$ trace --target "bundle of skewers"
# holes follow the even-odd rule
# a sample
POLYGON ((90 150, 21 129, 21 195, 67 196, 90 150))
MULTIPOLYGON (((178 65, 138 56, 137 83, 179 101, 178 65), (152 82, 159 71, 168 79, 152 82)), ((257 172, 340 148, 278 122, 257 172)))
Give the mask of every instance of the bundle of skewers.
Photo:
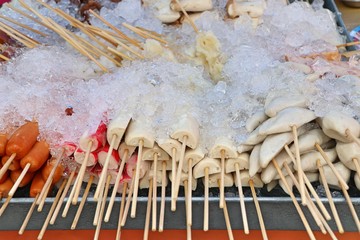
MULTIPOLYGON (((315 239, 313 232, 293 190, 295 185, 302 205, 307 208, 322 233, 328 233, 333 240, 337 238, 327 222, 334 218, 338 232, 343 233, 344 229, 329 188, 340 189, 347 203, 356 227, 360 233, 360 222, 355 208, 348 193, 350 179, 353 174, 356 188, 360 189, 360 125, 358 121, 340 112, 331 112, 320 118, 307 107, 307 99, 302 96, 293 95, 268 98, 263 109, 248 119, 246 126, 250 136, 239 146, 226 136, 219 136, 211 148, 205 150, 200 142, 200 122, 190 114, 183 114, 167 138, 157 138, 142 120, 121 113, 112 119, 103 119, 94 133, 85 132, 78 142, 67 142, 59 146, 49 146, 44 139, 38 140, 39 130, 37 121, 27 122, 15 131, 0 135, 0 154, 2 161, 0 172, 0 195, 6 199, 0 209, 0 216, 4 213, 19 187, 30 186, 30 195, 34 200, 18 233, 24 232, 36 208, 41 212, 52 189, 57 188, 56 195, 37 239, 42 239, 49 224, 55 224, 60 213, 65 219, 71 207, 77 209, 70 229, 76 229, 86 202, 90 198, 97 202, 92 225, 96 226, 94 239, 98 239, 103 222, 108 222, 112 214, 116 196, 121 193, 121 199, 116 239, 120 239, 122 230, 128 219, 136 217, 140 189, 147 189, 147 204, 144 229, 144 239, 148 239, 149 231, 164 231, 165 205, 170 203, 172 211, 176 211, 179 195, 183 186, 186 217, 184 221, 187 231, 187 238, 191 239, 193 191, 202 185, 204 191, 203 230, 208 232, 210 219, 209 202, 210 188, 219 188, 219 207, 223 212, 229 239, 234 238, 226 200, 226 189, 235 186, 238 192, 243 229, 247 235, 251 230, 247 219, 255 215, 246 210, 243 187, 249 187, 263 238, 267 239, 266 227, 256 191, 266 185, 269 191, 278 185, 289 195, 310 238, 315 239), (325 207, 323 202, 311 183, 319 181, 323 185, 331 210, 331 214, 325 207), (167 188, 170 192, 170 201, 166 201, 167 188), (159 186, 161 194, 157 196, 159 186)), ((56 33, 75 49, 95 63, 101 71, 109 72, 102 60, 106 59, 116 66, 121 66, 121 60, 143 59, 141 40, 126 35, 91 9, 90 14, 112 30, 107 30, 84 23, 66 13, 39 0, 41 5, 67 21, 74 28, 78 29, 85 37, 75 34, 48 17, 44 16, 23 1, 19 0, 22 10, 9 4, 4 6, 56 33)), ((178 17, 181 11, 199 36, 209 39, 209 35, 201 34, 186 11, 205 11, 212 7, 208 4, 199 9, 197 4, 210 1, 176 1, 169 2, 168 10, 178 17)), ((251 4, 230 0, 227 9, 229 16, 235 17, 245 13, 250 14, 255 25, 259 24, 264 5, 262 1, 251 4), (244 12, 240 6, 247 6, 250 10, 244 12)), ((30 49, 42 44, 1 21, 0 30, 19 44, 30 49)), ((158 34, 123 22, 124 27, 144 39, 153 39, 163 46, 168 43, 158 34)), ((0 16, 4 20, 45 37, 43 33, 4 16, 0 16)), ((218 55, 216 51, 204 56, 204 65, 217 61, 218 55)), ((4 61, 9 61, 11 55, 0 55, 4 61)))

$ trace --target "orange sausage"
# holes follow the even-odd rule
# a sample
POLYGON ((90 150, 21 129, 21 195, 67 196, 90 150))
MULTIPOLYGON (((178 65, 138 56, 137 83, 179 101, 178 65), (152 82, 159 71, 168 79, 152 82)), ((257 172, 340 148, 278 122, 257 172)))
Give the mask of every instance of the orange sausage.
POLYGON ((0 134, 0 157, 5 155, 6 151, 6 145, 8 140, 7 139, 7 135, 5 134, 0 134))
POLYGON ((44 181, 40 172, 38 172, 33 179, 31 184, 30 191, 30 197, 34 197, 41 192, 45 184, 45 181, 44 181))
POLYGON ((16 153, 16 155, 15 159, 21 159, 25 157, 33 147, 37 140, 39 133, 38 123, 36 122, 27 122, 16 130, 10 138, 6 146, 6 155, 10 156, 14 153, 16 153))
MULTIPOLYGON (((13 171, 17 170, 21 168, 20 165, 20 161, 18 160, 13 160, 11 164, 9 166, 8 170, 13 171)), ((8 156, 3 156, 1 162, 3 166, 6 162, 7 162, 10 157, 8 156)))
POLYGON ((34 172, 38 170, 39 170, 49 157, 50 152, 48 143, 44 141, 39 141, 35 143, 35 144, 28 154, 23 158, 21 159, 20 164, 21 168, 25 168, 25 166, 29 163, 30 165, 29 172, 34 172))
MULTIPOLYGON (((3 176, 0 180, 0 184, 4 182, 5 182, 5 181, 7 178, 9 174, 9 171, 6 171, 3 176)), ((0 164, 0 168, 2 168, 2 166, 4 165, 0 164)))
MULTIPOLYGON (((35 174, 34 172, 27 172, 22 180, 19 185, 19 187, 23 187, 30 183, 33 178, 35 174)), ((10 177, 13 182, 17 182, 16 181, 20 175, 22 171, 22 169, 18 169, 20 170, 12 171, 11 170, 10 177)))
POLYGON ((9 192, 13 186, 14 183, 13 182, 10 178, 8 178, 1 184, 0 185, 0 194, 1 198, 3 197, 7 197, 9 192))
MULTIPOLYGON (((46 163, 42 169, 41 173, 44 180, 46 181, 51 172, 53 168, 53 165, 55 165, 56 159, 51 159, 46 163)), ((61 179, 63 174, 64 168, 61 164, 59 164, 56 169, 53 178, 52 183, 55 184, 61 179)))

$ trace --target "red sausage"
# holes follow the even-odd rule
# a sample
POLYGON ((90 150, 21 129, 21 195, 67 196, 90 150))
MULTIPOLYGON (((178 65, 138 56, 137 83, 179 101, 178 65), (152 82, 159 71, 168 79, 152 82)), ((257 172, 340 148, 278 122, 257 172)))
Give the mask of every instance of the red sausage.
POLYGON ((3 197, 7 197, 9 192, 13 186, 14 183, 13 182, 10 178, 7 178, 4 182, 0 184, 0 194, 1 198, 3 197))
POLYGON ((23 169, 28 164, 30 164, 29 172, 34 172, 40 169, 49 157, 50 152, 48 143, 44 141, 39 141, 35 143, 35 144, 28 154, 23 158, 21 159, 20 164, 23 169))
POLYGON ((45 184, 45 181, 44 181, 40 172, 38 172, 33 179, 32 184, 31 182, 30 193, 30 197, 34 197, 41 192, 45 184))
POLYGON ((37 140, 39 133, 38 123, 36 122, 27 122, 16 130, 10 138, 6 146, 6 155, 11 156, 14 152, 16 155, 15 159, 21 159, 25 157, 33 147, 37 140))
MULTIPOLYGON (((20 165, 20 161, 18 160, 13 160, 11 164, 9 166, 8 170, 13 171, 17 170, 21 168, 20 165)), ((8 156, 3 156, 1 162, 3 166, 6 162, 7 162, 10 157, 8 156)))
MULTIPOLYGON (((55 165, 56 159, 51 159, 53 160, 50 160, 46 163, 44 165, 41 171, 42 178, 46 181, 51 172, 53 168, 53 165, 55 165)), ((64 168, 60 163, 57 167, 53 176, 52 184, 54 184, 58 182, 61 179, 63 175, 64 168)))
POLYGON ((0 134, 0 157, 5 155, 6 153, 6 145, 8 140, 7 139, 7 135, 5 134, 0 134))
MULTIPOLYGON (((33 178, 35 174, 35 172, 27 172, 22 180, 19 185, 19 187, 23 187, 30 183, 33 178)), ((13 182, 17 182, 16 181, 20 175, 22 171, 20 168, 19 170, 13 171, 10 172, 10 177, 13 182)))

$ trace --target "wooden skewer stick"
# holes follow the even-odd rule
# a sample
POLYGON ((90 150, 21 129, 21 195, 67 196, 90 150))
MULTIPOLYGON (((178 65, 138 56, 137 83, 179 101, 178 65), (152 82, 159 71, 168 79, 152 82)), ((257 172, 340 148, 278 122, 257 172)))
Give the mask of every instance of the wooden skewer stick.
MULTIPOLYGON (((105 189, 105 185, 104 188, 100 193, 98 197, 98 199, 97 203, 94 217, 93 222, 93 226, 97 226, 99 217, 100 215, 101 207, 103 203, 103 197, 105 189)), ((104 204, 106 204, 105 202, 104 204)))
POLYGON ((8 169, 15 158, 16 157, 16 153, 13 153, 7 161, 2 167, 0 170, 0 179, 1 179, 8 169))
POLYGON ((199 33, 199 31, 192 19, 190 18, 186 11, 183 7, 178 0, 175 0, 176 4, 177 3, 180 8, 182 12, 185 16, 185 17, 189 22, 193 28, 196 33, 199 33))
MULTIPOLYGON (((330 214, 329 213, 320 199, 314 188, 308 179, 305 173, 303 172, 302 171, 303 176, 303 180, 304 180, 306 185, 310 191, 313 197, 315 198, 316 202, 320 209, 326 220, 330 220, 331 218, 330 214)), ((284 146, 284 147, 287 153, 294 164, 296 164, 296 161, 291 151, 287 145, 284 146)), ((288 165, 286 164, 284 163, 284 166, 288 165)), ((300 174, 300 172, 297 173, 300 174)), ((305 191, 306 193, 306 188, 305 191)))
MULTIPOLYGON (((127 148, 124 152, 123 158, 121 160, 120 166, 116 177, 114 186, 112 192, 108 207, 105 216, 104 221, 107 222, 109 221, 112 209, 114 204, 117 191, 117 190, 119 186, 123 171, 126 161, 128 158, 129 151, 127 148)), ((123 196, 125 196, 124 194, 123 196)))
POLYGON ((299 183, 300 189, 299 189, 301 197, 302 204, 305 206, 306 205, 305 188, 303 173, 303 170, 301 165, 300 150, 299 152, 298 136, 297 127, 295 126, 291 126, 294 139, 295 153, 297 170, 299 174, 298 173, 299 183))
POLYGON ((154 170, 153 178, 153 182, 152 180, 153 185, 152 198, 153 196, 152 203, 152 231, 156 231, 157 219, 157 170, 158 154, 156 153, 154 153, 154 158, 153 165, 154 167, 153 172, 154 170))
POLYGON ((335 205, 329 188, 324 172, 323 168, 319 159, 316 161, 322 183, 324 187, 326 195, 329 201, 329 204, 333 214, 335 222, 340 233, 344 233, 344 230, 340 219, 335 205))
MULTIPOLYGON (((185 201, 185 206, 186 216, 188 213, 189 204, 188 199, 189 190, 188 185, 189 187, 188 181, 185 180, 183 183, 184 187, 185 201)), ((192 239, 191 226, 192 225, 186 224, 187 226, 186 225, 187 229, 186 227, 187 235, 187 240, 191 240, 192 239)))
POLYGON ((162 164, 162 173, 161 198, 160 212, 159 221, 159 232, 163 232, 164 223, 165 211, 165 203, 166 185, 165 186, 166 178, 166 161, 163 161, 162 164))
POLYGON ((188 189, 187 200, 187 204, 188 206, 186 210, 187 212, 187 225, 192 225, 192 180, 193 176, 192 171, 192 160, 193 159, 189 158, 188 163, 188 189))
MULTIPOLYGON (((174 196, 176 202, 177 199, 180 186, 180 180, 183 167, 184 160, 185 156, 186 147, 188 138, 188 136, 184 136, 183 138, 182 145, 181 149, 179 162, 176 175, 175 184, 175 191, 174 196)), ((189 165, 189 169, 190 171, 190 167, 189 165)))
POLYGON ((163 38, 163 35, 158 33, 154 31, 149 30, 138 26, 136 27, 144 32, 147 32, 161 38, 162 36, 163 38))
POLYGON ((152 201, 151 194, 153 190, 153 185, 152 183, 153 179, 150 179, 149 186, 148 199, 146 212, 145 223, 144 230, 144 234, 143 239, 146 240, 148 239, 149 230, 150 226, 150 221, 151 205, 152 205, 151 203, 152 201))
POLYGON ((63 155, 65 151, 64 147, 60 152, 58 158, 57 156, 56 161, 48 177, 40 194, 39 198, 36 203, 38 205, 45 200, 45 199, 47 195, 47 190, 51 184, 52 182, 53 177, 55 173, 57 167, 60 163, 63 155))
POLYGON ((124 182, 123 189, 121 197, 121 203, 119 213, 118 223, 116 235, 116 240, 120 240, 121 236, 121 221, 123 216, 125 204, 126 194, 128 183, 126 182, 124 182))
POLYGON ((142 37, 146 39, 151 38, 160 42, 166 45, 168 44, 167 41, 166 41, 159 37, 148 32, 146 32, 138 28, 126 23, 123 23, 122 25, 135 33, 142 37))
MULTIPOLYGON (((234 240, 234 238, 231 226, 230 219, 227 208, 225 199, 224 198, 224 203, 223 210, 226 226, 228 234, 229 240, 234 240)), ((218 184, 220 188, 221 182, 220 184, 221 180, 219 181, 218 179, 218 184)), ((250 181, 252 181, 251 179, 250 181)), ((265 233, 266 235, 266 232, 265 233)))
POLYGON ((6 209, 12 198, 11 196, 8 196, 3 204, 0 209, 0 216, 2 216, 2 215, 6 209))
POLYGON ((72 224, 71 226, 71 230, 74 230, 76 228, 77 224, 82 212, 82 210, 84 206, 88 196, 90 188, 92 184, 94 177, 95 176, 91 175, 88 181, 86 188, 82 197, 82 199, 80 203, 77 211, 72 224))
POLYGON ((354 221, 356 226, 357 226, 358 232, 360 232, 360 222, 355 209, 353 204, 347 191, 344 185, 339 181, 339 186, 340 184, 343 193, 348 205, 354 221))
POLYGON ((36 200, 38 199, 39 195, 39 193, 38 193, 35 198, 25 218, 22 225, 21 226, 19 231, 18 234, 21 235, 23 234, 31 217, 34 210, 36 206, 36 200))
POLYGON ((338 48, 350 46, 359 45, 360 43, 359 41, 355 42, 351 42, 343 44, 340 44, 336 46, 338 48))
POLYGON ((144 140, 140 139, 142 140, 139 140, 138 152, 138 156, 136 166, 135 175, 135 179, 133 193, 132 204, 131 208, 131 212, 130 216, 135 219, 136 213, 137 199, 138 195, 139 181, 140 169, 142 160, 143 148, 144 144, 144 140))
POLYGON ((45 37, 49 36, 47 35, 42 32, 32 28, 24 24, 18 22, 12 19, 2 15, 0 15, 0 19, 1 18, 10 22, 21 27, 33 32, 40 35, 44 37, 45 37))
POLYGON ((355 137, 349 129, 346 129, 345 134, 346 132, 346 136, 347 134, 359 147, 360 145, 360 140, 356 135, 355 137))
POLYGON ((333 164, 328 157, 321 147, 317 142, 315 145, 315 146, 322 156, 327 163, 329 167, 330 167, 334 174, 337 178, 342 184, 345 188, 347 191, 349 188, 347 184, 336 169, 333 164))
POLYGON ((204 216, 203 229, 204 231, 208 231, 209 227, 209 169, 208 167, 203 171, 205 171, 204 182, 204 216))
POLYGON ((101 173, 97 187, 94 195, 94 199, 97 200, 100 198, 99 196, 101 190, 102 192, 105 185, 105 177, 107 176, 108 166, 109 168, 110 158, 111 158, 113 149, 114 149, 115 141, 118 135, 114 134, 111 139, 110 145, 107 153, 106 157, 101 173))
MULTIPOLYGON (((305 192, 309 204, 307 205, 309 209, 309 210, 314 218, 314 219, 321 230, 323 234, 326 234, 326 230, 327 231, 333 240, 337 240, 337 238, 332 230, 329 226, 325 219, 321 214, 319 210, 318 210, 313 202, 312 200, 311 202, 310 194, 307 192, 305 192)), ((298 190, 299 188, 299 184, 293 173, 292 173, 290 168, 286 162, 285 161, 284 166, 292 179, 298 190)))
POLYGON ((31 43, 28 41, 22 38, 15 34, 10 30, 8 30, 8 29, 4 24, 0 22, 0 30, 1 30, 11 37, 15 39, 21 43, 25 46, 29 48, 34 48, 35 46, 35 44, 31 43))
POLYGON ((61 196, 57 205, 54 211, 52 218, 50 220, 49 224, 52 225, 54 224, 59 212, 62 205, 70 187, 73 180, 74 176, 76 172, 76 170, 74 170, 70 175, 68 179, 68 181, 61 196))
POLYGON ((10 58, 7 57, 1 54, 0 53, 0 58, 6 61, 10 61, 10 58))
POLYGON ((254 186, 253 180, 251 178, 249 181, 249 184, 251 191, 253 199, 256 209, 260 226, 263 239, 266 240, 268 239, 264 222, 261 211, 260 205, 257 198, 254 186))
POLYGON ((37 19, 33 17, 30 15, 29 15, 21 10, 20 10, 16 8, 10 4, 7 4, 6 6, 16 12, 35 22, 47 28, 47 25, 46 25, 37 19))
MULTIPOLYGON (((175 191, 175 187, 176 169, 176 156, 177 150, 176 148, 172 148, 172 171, 171 188, 171 211, 176 211, 176 206, 175 191)), ((190 172, 190 169, 189 170, 190 172)))
POLYGON ((110 184, 111 179, 111 175, 109 174, 107 177, 106 183, 103 195, 101 208, 100 211, 97 224, 95 233, 94 238, 94 240, 98 240, 102 223, 102 219, 105 211, 106 201, 110 184))
POLYGON ((57 193, 54 201, 50 209, 46 219, 37 238, 39 240, 41 240, 42 239, 45 232, 49 223, 51 217, 53 213, 58 202, 62 192, 67 182, 67 179, 64 179, 57 193))
POLYGON ((285 178, 281 171, 281 170, 278 164, 274 158, 272 161, 272 162, 285 186, 290 196, 299 215, 302 221, 309 236, 311 240, 315 240, 316 239, 308 223, 304 214, 295 197, 291 189, 287 183, 285 178))
POLYGON ((244 230, 245 234, 249 234, 249 228, 248 224, 246 211, 244 197, 241 180, 241 176, 239 163, 236 163, 235 165, 236 179, 238 187, 239 196, 240 200, 240 206, 242 215, 243 223, 244 230))
POLYGON ((75 183, 74 183, 72 191, 74 191, 73 195, 69 201, 71 201, 73 205, 76 205, 77 203, 81 188, 87 165, 91 150, 93 142, 91 141, 90 140, 85 151, 85 154, 84 159, 79 170, 75 183))
MULTIPOLYGON (((311 199, 311 198, 308 192, 307 191, 305 192, 307 199, 307 206, 316 223, 319 227, 324 235, 325 233, 326 235, 326 230, 321 220, 320 221, 320 217, 315 210, 316 207, 311 199)), ((297 180, 291 170, 287 163, 285 162, 283 165, 294 183, 297 189, 299 190, 300 188, 299 184, 297 180)))
POLYGON ((22 171, 20 175, 9 192, 8 195, 8 196, 13 197, 13 195, 14 195, 16 191, 19 186, 19 185, 25 176, 25 175, 28 171, 31 166, 30 162, 29 164, 28 162, 22 171))
POLYGON ((128 212, 130 208, 130 205, 132 198, 134 187, 134 174, 131 181, 130 188, 128 194, 124 211, 123 216, 121 220, 121 225, 122 227, 126 225, 125 224, 127 219, 128 212))
POLYGON ((89 12, 97 18, 107 26, 115 32, 122 38, 126 40, 135 46, 141 49, 142 49, 141 45, 140 44, 138 41, 129 37, 125 34, 122 32, 117 28, 107 21, 102 17, 92 10, 90 8, 89 12))
POLYGON ((71 191, 69 196, 68 197, 66 204, 62 213, 62 217, 64 218, 66 217, 71 205, 73 197, 75 193, 75 187, 77 184, 79 180, 78 176, 77 178, 76 178, 71 191))
POLYGON ((356 169, 357 174, 360 176, 360 159, 353 158, 355 159, 352 159, 356 169))
POLYGON ((225 175, 225 151, 223 148, 221 151, 221 173, 220 186, 220 192, 219 207, 222 208, 224 207, 225 197, 224 191, 225 191, 224 187, 225 175))
POLYGON ((17 30, 9 25, 2 22, 0 22, 2 27, 3 27, 11 32, 12 32, 24 40, 25 40, 29 43, 33 45, 34 47, 39 44, 40 44, 39 42, 31 38, 17 30))
MULTIPOLYGON (((51 184, 50 186, 49 184, 45 190, 45 194, 43 198, 43 199, 38 206, 38 207, 37 211, 40 212, 41 212, 44 206, 46 198, 47 197, 49 192, 51 188, 51 184)), ((45 187, 44 185, 43 189, 45 187)), ((39 197, 40 199, 40 196, 39 197)))
POLYGON ((133 58, 132 58, 121 52, 117 50, 110 47, 107 48, 107 49, 114 54, 119 56, 123 59, 128 59, 126 60, 132 61, 135 59, 133 58))

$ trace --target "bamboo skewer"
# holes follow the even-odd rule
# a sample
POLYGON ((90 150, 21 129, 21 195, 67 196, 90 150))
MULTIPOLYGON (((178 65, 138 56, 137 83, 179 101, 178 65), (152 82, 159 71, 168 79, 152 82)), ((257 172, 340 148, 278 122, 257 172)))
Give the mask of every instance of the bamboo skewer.
POLYGON ((43 23, 37 19, 29 15, 21 10, 20 10, 16 8, 10 4, 7 4, 6 6, 16 12, 35 22, 47 28, 47 25, 43 23))
POLYGON ((3 204, 0 209, 0 216, 2 216, 2 215, 6 209, 12 198, 11 196, 8 196, 3 204))
MULTIPOLYGON (((326 220, 330 220, 331 218, 330 214, 329 213, 320 199, 318 195, 304 172, 302 172, 304 182, 310 191, 313 197, 315 198, 316 202, 320 209, 326 220)), ((287 153, 294 164, 297 164, 295 159, 288 146, 286 144, 284 147, 287 153)), ((300 172, 297 173, 300 174, 300 172)), ((285 162, 284 165, 285 167, 285 162)), ((301 186, 300 184, 299 186, 301 186)), ((306 192, 306 189, 305 190, 306 192)))
POLYGON ((90 188, 92 184, 94 177, 95 176, 90 176, 90 177, 87 184, 86 188, 82 197, 82 199, 80 203, 77 211, 72 224, 71 226, 71 230, 74 230, 76 228, 77 224, 82 212, 82 210, 84 206, 88 196, 90 188))
POLYGON ((339 185, 340 185, 345 198, 348 205, 354 221, 356 226, 358 230, 359 233, 360 231, 360 222, 355 209, 353 204, 347 191, 344 185, 339 181, 339 185))
POLYGON ((191 157, 188 161, 189 170, 188 171, 188 187, 189 191, 187 195, 187 203, 188 207, 186 211, 187 211, 187 225, 192 225, 192 178, 193 178, 192 174, 192 170, 191 168, 192 164, 192 160, 191 157))
POLYGON ((121 236, 121 222, 124 212, 125 203, 127 187, 128 183, 126 181, 124 184, 122 193, 121 198, 121 203, 119 213, 118 224, 116 234, 116 240, 120 240, 121 236))
MULTIPOLYGON (((171 159, 172 157, 172 171, 171 188, 171 211, 176 211, 176 206, 175 191, 175 187, 176 169, 176 154, 177 150, 176 148, 172 148, 172 154, 171 159)), ((190 172, 190 169, 189 170, 190 172)))
POLYGON ((310 238, 310 239, 314 240, 316 239, 307 221, 305 216, 296 199, 292 191, 287 183, 285 178, 281 171, 281 170, 277 162, 276 162, 274 158, 272 161, 274 166, 276 169, 285 186, 288 191, 289 194, 299 215, 303 223, 308 234, 310 238))
POLYGON ((122 23, 123 26, 137 34, 142 37, 146 39, 151 38, 160 42, 166 45, 168 44, 167 41, 166 41, 159 37, 148 32, 146 32, 142 30, 127 23, 122 23))
POLYGON ((338 48, 350 46, 359 45, 360 44, 359 40, 358 42, 351 42, 343 44, 340 44, 336 46, 338 48))
POLYGON ((236 179, 238 187, 239 196, 240 200, 240 205, 243 222, 243 226, 245 234, 249 234, 249 228, 248 224, 246 211, 244 197, 242 186, 241 179, 240 167, 238 163, 235 164, 236 179))
POLYGON ((104 221, 107 222, 109 221, 111 213, 115 199, 118 187, 119 187, 120 181, 124 168, 126 162, 128 158, 129 150, 126 149, 124 152, 124 155, 121 161, 118 171, 115 181, 115 182, 111 196, 107 210, 105 216, 104 221))
MULTIPOLYGON (((186 148, 188 137, 189 136, 184 136, 183 138, 180 155, 179 161, 176 174, 175 183, 174 201, 178 200, 177 199, 180 186, 180 182, 181 176, 182 171, 184 162, 186 148)), ((190 170, 190 165, 189 167, 189 172, 190 170)))
POLYGON ((50 185, 51 185, 53 177, 55 173, 57 167, 60 163, 63 155, 65 151, 63 148, 59 155, 56 159, 56 161, 48 177, 40 194, 39 198, 36 203, 38 205, 43 202, 44 202, 47 195, 47 188, 48 190, 50 185))
POLYGON ((25 218, 22 225, 21 226, 19 231, 18 234, 21 235, 23 234, 31 217, 34 210, 36 206, 36 202, 39 196, 39 193, 38 193, 35 198, 25 218))
POLYGON ((163 161, 162 164, 162 175, 161 192, 161 201, 160 208, 159 225, 159 232, 163 232, 164 221, 165 215, 165 203, 166 185, 165 186, 166 178, 166 161, 163 161))
MULTIPOLYGON (((98 197, 95 213, 93 221, 93 226, 97 226, 99 217, 100 216, 101 208, 102 204, 107 204, 105 203, 107 202, 103 203, 103 198, 105 190, 105 185, 101 192, 100 193, 98 197)), ((107 176, 107 177, 108 178, 110 175, 107 176)))
POLYGON ((21 43, 25 46, 29 48, 34 48, 36 44, 30 42, 22 38, 16 34, 11 31, 13 30, 9 30, 9 29, 6 25, 1 22, 0 23, 0 30, 1 30, 11 37, 15 39, 21 43))
MULTIPOLYGON (((223 210, 226 226, 228 234, 229 240, 234 240, 234 238, 231 226, 230 219, 227 208, 225 199, 222 201, 224 201, 223 210)), ((219 188, 221 184, 221 180, 219 181, 218 179, 218 184, 219 188)))
POLYGON ((49 223, 51 217, 59 200, 61 194, 66 184, 67 180, 66 178, 62 183, 57 193, 54 201, 48 213, 47 217, 45 221, 37 238, 39 240, 41 240, 42 239, 45 232, 49 223))
POLYGON ((76 172, 76 168, 70 175, 68 179, 68 181, 61 196, 57 205, 54 211, 52 218, 50 220, 49 224, 52 225, 54 224, 61 207, 64 200, 70 187, 76 172))
MULTIPOLYGON (((12 27, 7 24, 6 24, 2 22, 0 22, 2 27, 13 33, 24 40, 26 40, 30 45, 31 43, 34 47, 39 44, 40 44, 39 42, 31 38, 24 34, 12 27)), ((24 42, 23 44, 25 45, 24 42)))
MULTIPOLYGON (((337 240, 337 238, 320 212, 316 207, 314 203, 311 200, 310 196, 308 192, 305 192, 307 199, 309 204, 307 205, 310 211, 321 230, 323 234, 326 234, 326 230, 327 231, 333 240, 337 240), (316 221, 320 221, 321 225, 317 223, 319 222, 316 221), (325 230, 324 228, 325 226, 325 230)), ((286 162, 285 161, 284 166, 292 179, 297 189, 299 189, 299 184, 293 173, 292 173, 290 168, 286 162)))
POLYGON ((44 37, 45 37, 49 36, 47 35, 42 32, 32 28, 24 24, 18 22, 12 19, 7 17, 0 14, 0 18, 1 18, 7 21, 19 26, 35 33, 40 35, 44 37))
POLYGON ((152 185, 153 183, 153 188, 152 195, 153 199, 152 200, 152 231, 156 231, 157 219, 157 170, 158 154, 156 153, 154 153, 154 157, 153 164, 154 167, 153 172, 154 170, 152 185))
MULTIPOLYGON (((50 186, 49 184, 45 190, 45 194, 43 198, 43 199, 38 206, 37 211, 40 212, 41 212, 45 203, 46 197, 47 197, 49 192, 51 188, 51 184, 50 186)), ((43 189, 45 186, 44 184, 44 186, 43 189)), ((39 197, 40 199, 40 196, 39 197)))
POLYGON ((31 166, 30 162, 29 164, 28 162, 22 171, 20 175, 9 192, 8 195, 9 197, 13 197, 13 196, 15 193, 21 182, 25 176, 25 175, 28 171, 31 166))
POLYGON ((340 233, 344 233, 344 230, 340 219, 335 205, 329 188, 324 172, 323 168, 319 159, 317 161, 317 165, 319 172, 320 177, 325 190, 326 195, 329 201, 329 204, 333 214, 335 222, 340 233))
POLYGON ((360 159, 352 158, 354 159, 352 159, 356 169, 357 174, 360 176, 360 159))
POLYGON ((204 216, 203 229, 204 231, 208 231, 209 227, 209 168, 205 168, 205 174, 204 179, 205 177, 204 184, 204 216))
POLYGON ((224 194, 225 189, 224 185, 225 177, 225 151, 223 148, 221 151, 221 173, 220 186, 220 192, 219 207, 222 208, 224 207, 225 197, 225 192, 224 194))
POLYGON ((10 58, 7 57, 2 54, 0 54, 0 58, 6 61, 10 61, 10 58))
POLYGON ((133 194, 131 210, 130 216, 135 219, 136 213, 137 200, 138 194, 139 180, 140 170, 142 159, 144 143, 144 140, 140 139, 139 141, 138 148, 138 156, 136 166, 134 184, 133 190, 133 194))
POLYGON ((150 221, 151 205, 152 199, 151 194, 153 190, 153 186, 152 181, 154 180, 150 178, 148 195, 148 199, 146 212, 145 223, 144 230, 144 234, 143 239, 146 240, 148 239, 149 230, 150 226, 150 221))
POLYGON ((69 199, 68 201, 72 202, 73 206, 74 205, 77 203, 80 192, 81 187, 85 173, 87 165, 88 160, 90 155, 90 153, 92 146, 93 142, 91 141, 90 140, 85 151, 85 154, 84 159, 79 170, 76 180, 73 186, 73 188, 71 192, 73 192, 72 197, 71 194, 70 194, 69 199), (70 197, 71 196, 71 199, 70 197))
POLYGON ((129 191, 128 196, 127 198, 125 207, 122 219, 121 220, 121 225, 122 227, 126 225, 125 224, 127 219, 128 212, 130 208, 130 204, 132 200, 132 198, 134 187, 134 178, 132 178, 129 191))
POLYGON ((16 156, 16 153, 13 153, 7 161, 2 167, 0 170, 0 180, 6 172, 10 166, 11 164, 14 160, 16 156))
MULTIPOLYGON (((189 186, 188 182, 185 180, 183 183, 184 187, 185 203, 185 207, 186 215, 187 215, 189 211, 188 212, 189 205, 188 198, 189 190, 188 186, 189 186)), ((192 239, 191 226, 192 225, 186 224, 187 238, 187 240, 191 240, 192 239)))
POLYGON ((350 137, 359 147, 360 145, 360 139, 356 136, 354 136, 352 132, 348 129, 347 128, 345 132, 346 134, 346 135, 350 137))
POLYGON ((71 191, 69 196, 68 197, 66 204, 62 213, 62 217, 64 218, 66 217, 71 205, 73 197, 75 193, 75 187, 77 184, 79 180, 78 176, 77 178, 76 178, 71 191))
POLYGON ((107 48, 107 49, 114 54, 119 56, 124 59, 126 59, 131 61, 135 60, 134 59, 121 52, 110 47, 107 48))
POLYGON ((178 5, 180 8, 182 12, 185 16, 185 17, 189 22, 194 30, 198 35, 199 31, 192 19, 190 18, 186 11, 183 7, 178 0, 175 0, 175 1, 178 5))
POLYGON ((105 181, 107 174, 109 164, 111 155, 114 148, 115 143, 117 135, 113 134, 111 139, 109 149, 107 153, 106 157, 101 173, 94 196, 95 201, 96 200, 98 200, 102 197, 100 197, 100 192, 102 192, 105 185, 105 181))
POLYGON ((330 167, 334 174, 337 178, 342 184, 345 188, 347 191, 349 188, 347 184, 338 172, 331 161, 330 160, 326 154, 318 143, 316 143, 315 146, 322 156, 327 163, 329 167, 330 167))
POLYGON ((142 48, 139 42, 134 39, 131 38, 126 35, 117 28, 111 24, 102 17, 92 10, 90 8, 89 12, 97 18, 107 26, 115 32, 122 38, 126 40, 135 46, 141 49, 143 49, 142 48))
POLYGON ((111 179, 111 175, 108 175, 107 178, 105 187, 103 195, 101 207, 98 219, 97 220, 97 224, 95 233, 94 238, 94 240, 98 240, 102 223, 102 219, 105 211, 106 201, 110 184, 111 179))
POLYGON ((294 139, 295 153, 297 170, 299 174, 298 175, 299 181, 299 185, 300 189, 299 189, 301 197, 302 204, 305 206, 306 205, 305 188, 304 177, 303 170, 301 165, 300 150, 299 152, 298 136, 297 127, 295 126, 291 126, 294 139))
MULTIPOLYGON (((321 220, 319 215, 316 213, 315 209, 316 207, 311 199, 311 198, 308 192, 307 191, 305 192, 307 199, 307 206, 317 225, 321 230, 323 234, 326 234, 326 230, 321 220)), ((298 182, 291 170, 287 163, 285 162, 283 165, 294 183, 297 189, 299 190, 300 187, 298 182)))
POLYGON ((260 226, 263 239, 266 240, 268 239, 266 230, 264 222, 262 215, 261 210, 256 194, 253 181, 251 178, 249 181, 249 184, 251 191, 253 199, 255 205, 258 218, 260 226))

